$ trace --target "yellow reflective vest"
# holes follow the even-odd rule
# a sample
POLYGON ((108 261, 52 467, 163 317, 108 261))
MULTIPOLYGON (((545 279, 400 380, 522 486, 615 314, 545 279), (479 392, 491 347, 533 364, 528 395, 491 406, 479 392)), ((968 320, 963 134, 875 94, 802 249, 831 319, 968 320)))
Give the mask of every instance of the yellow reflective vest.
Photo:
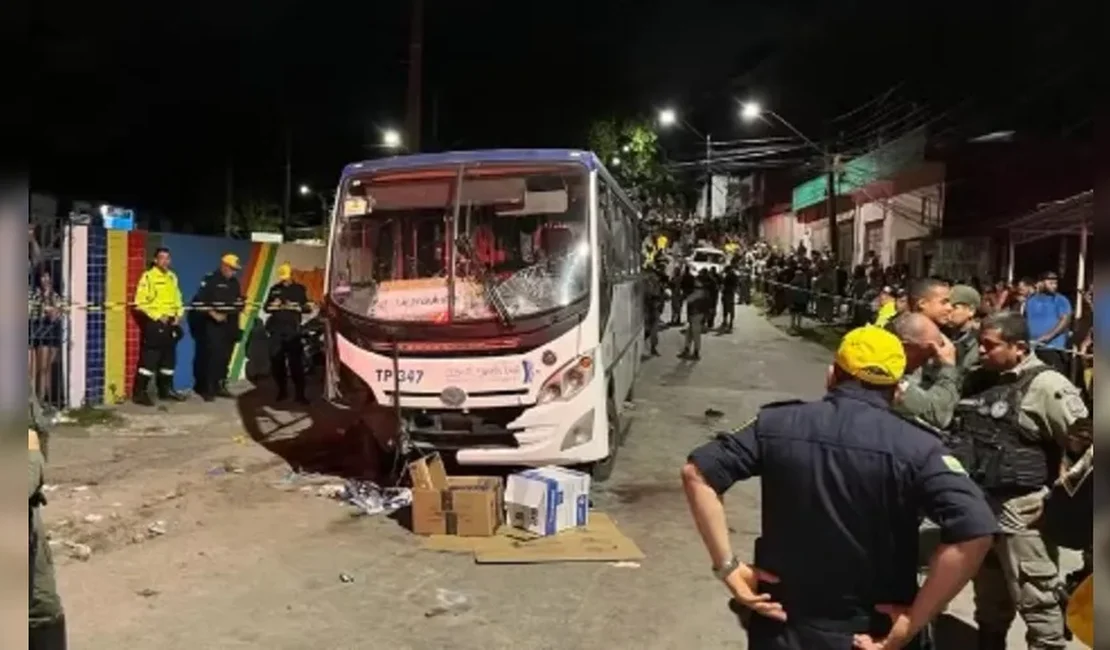
POLYGON ((138 310, 153 320, 158 320, 165 317, 180 319, 183 315, 183 302, 176 274, 169 270, 164 271, 157 267, 152 267, 142 274, 136 287, 135 298, 135 305, 138 310))

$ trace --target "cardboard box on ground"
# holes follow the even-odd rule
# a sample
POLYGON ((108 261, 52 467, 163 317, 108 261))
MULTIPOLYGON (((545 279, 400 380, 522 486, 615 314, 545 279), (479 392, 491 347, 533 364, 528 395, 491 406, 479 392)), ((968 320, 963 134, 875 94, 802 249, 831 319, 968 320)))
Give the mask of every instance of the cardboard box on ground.
POLYGON ((440 456, 434 454, 409 464, 409 472, 413 483, 412 521, 413 531, 425 537, 424 547, 434 551, 471 554, 478 563, 612 562, 641 560, 644 556, 634 542, 622 534, 611 519, 602 512, 589 513, 589 475, 555 466, 528 470, 509 476, 509 494, 503 492, 501 479, 494 477, 448 477, 440 456), (507 511, 510 524, 504 525, 507 511))
POLYGON ((412 481, 412 525, 414 534, 426 535, 493 536, 502 524, 504 508, 502 484, 500 478, 475 476, 448 477, 441 457, 437 453, 409 464, 409 471, 412 481))
POLYGON ((509 475, 505 495, 507 523, 515 527, 542 536, 554 535, 566 529, 587 526, 589 514, 590 476, 584 473, 554 466, 536 468, 509 475))

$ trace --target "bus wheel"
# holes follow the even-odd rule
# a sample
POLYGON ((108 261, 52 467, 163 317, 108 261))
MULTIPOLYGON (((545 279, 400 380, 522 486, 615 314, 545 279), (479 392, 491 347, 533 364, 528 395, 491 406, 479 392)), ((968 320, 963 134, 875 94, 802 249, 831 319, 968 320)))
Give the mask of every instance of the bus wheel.
POLYGON ((614 468, 620 443, 621 427, 621 419, 615 403, 611 397, 607 400, 608 444, 608 456, 592 464, 590 471, 592 479, 598 482, 603 482, 609 479, 614 468))

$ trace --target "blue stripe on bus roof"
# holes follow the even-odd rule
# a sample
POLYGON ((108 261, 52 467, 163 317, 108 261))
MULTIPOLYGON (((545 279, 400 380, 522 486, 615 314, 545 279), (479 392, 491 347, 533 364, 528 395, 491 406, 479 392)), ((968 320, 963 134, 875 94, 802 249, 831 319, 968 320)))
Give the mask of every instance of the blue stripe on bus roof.
POLYGON ((588 151, 568 149, 503 149, 491 150, 464 151, 406 155, 375 159, 349 164, 343 170, 343 177, 356 173, 371 172, 386 169, 392 170, 480 162, 572 162, 582 164, 591 170, 602 168, 601 163, 595 154, 588 151))

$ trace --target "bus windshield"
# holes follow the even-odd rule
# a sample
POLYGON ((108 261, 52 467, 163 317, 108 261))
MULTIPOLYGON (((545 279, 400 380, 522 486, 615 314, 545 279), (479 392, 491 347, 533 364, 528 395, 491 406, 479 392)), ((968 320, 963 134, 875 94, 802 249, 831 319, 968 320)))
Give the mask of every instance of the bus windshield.
POLYGON ((340 308, 362 317, 386 321, 420 321, 442 323, 525 317, 564 307, 588 295, 590 272, 588 213, 588 173, 582 166, 528 163, 385 170, 351 178, 345 183, 333 233, 330 291, 340 308))

